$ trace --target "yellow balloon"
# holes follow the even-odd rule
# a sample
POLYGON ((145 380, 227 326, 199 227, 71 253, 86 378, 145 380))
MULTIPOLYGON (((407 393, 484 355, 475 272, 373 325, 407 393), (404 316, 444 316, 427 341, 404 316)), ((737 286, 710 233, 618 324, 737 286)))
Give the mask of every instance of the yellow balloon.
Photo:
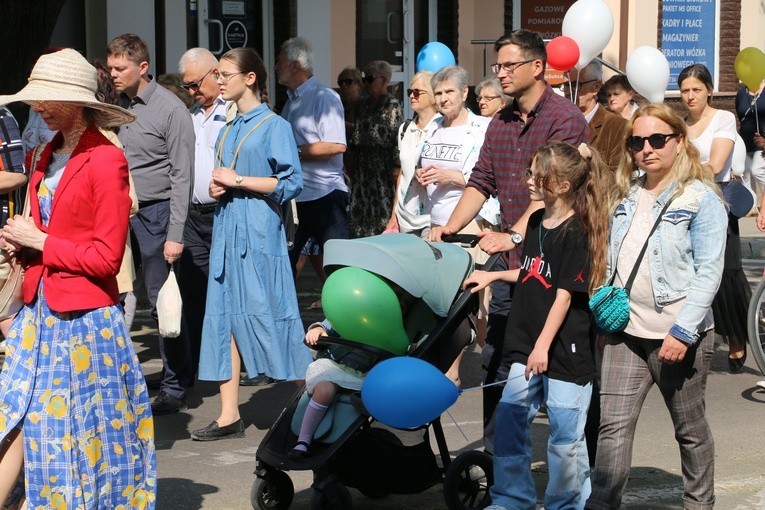
POLYGON ((750 91, 755 91, 759 89, 761 83, 765 77, 765 53, 759 49, 754 47, 747 47, 739 52, 734 62, 734 67, 736 74, 740 81, 744 83, 750 91))

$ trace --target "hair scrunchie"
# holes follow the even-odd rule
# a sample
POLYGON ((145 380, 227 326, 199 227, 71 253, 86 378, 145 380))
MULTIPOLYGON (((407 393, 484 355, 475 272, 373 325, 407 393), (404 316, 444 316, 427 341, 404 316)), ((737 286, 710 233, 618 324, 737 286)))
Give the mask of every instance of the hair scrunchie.
POLYGON ((589 161, 592 157, 592 153, 590 149, 586 143, 580 143, 577 149, 581 156, 585 159, 589 161))

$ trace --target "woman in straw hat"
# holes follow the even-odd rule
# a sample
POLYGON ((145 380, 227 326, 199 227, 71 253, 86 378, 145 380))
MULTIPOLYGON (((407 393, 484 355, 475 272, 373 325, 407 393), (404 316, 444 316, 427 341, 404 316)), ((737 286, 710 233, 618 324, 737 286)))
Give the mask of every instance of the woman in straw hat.
POLYGON ((16 215, 0 232, 0 247, 22 258, 26 271, 23 288, 25 305, 13 321, 7 340, 8 360, 0 373, 0 502, 5 499, 25 459, 26 496, 29 508, 155 508, 156 467, 152 417, 145 383, 119 308, 116 278, 125 246, 130 205, 126 157, 97 129, 129 123, 135 118, 122 108, 96 100, 96 70, 77 52, 68 48, 40 58, 31 73, 27 86, 13 96, 0 96, 0 104, 21 101, 31 104, 51 129, 59 132, 48 145, 26 157, 31 173, 29 191, 30 219, 16 215))

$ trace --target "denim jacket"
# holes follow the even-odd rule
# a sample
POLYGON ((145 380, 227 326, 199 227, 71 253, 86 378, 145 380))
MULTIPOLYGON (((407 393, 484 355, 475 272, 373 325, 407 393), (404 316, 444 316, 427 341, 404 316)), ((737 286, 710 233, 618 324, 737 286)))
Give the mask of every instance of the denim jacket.
MULTIPOLYGON (((669 333, 691 346, 697 341, 699 333, 714 327, 711 304, 719 286, 723 270, 727 225, 727 213, 722 201, 714 191, 699 181, 692 181, 686 185, 681 195, 674 198, 655 231, 651 237, 645 255, 648 261, 655 303, 659 308, 685 297, 683 305, 669 333)), ((606 282, 611 281, 620 249, 636 211, 638 198, 639 185, 634 185, 612 215, 607 263, 606 282)), ((668 200, 678 188, 677 183, 672 183, 658 198, 652 209, 652 218, 654 222, 668 200)))

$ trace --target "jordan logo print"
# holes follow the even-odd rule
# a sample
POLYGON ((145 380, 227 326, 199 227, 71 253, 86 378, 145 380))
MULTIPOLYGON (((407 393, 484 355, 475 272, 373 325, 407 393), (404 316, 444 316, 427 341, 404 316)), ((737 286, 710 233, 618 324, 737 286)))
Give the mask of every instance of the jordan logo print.
POLYGON ((545 280, 541 273, 542 257, 537 257, 532 260, 529 268, 529 272, 526 277, 522 281, 522 283, 526 283, 526 281, 533 277, 539 281, 543 285, 546 290, 552 287, 552 285, 545 281, 545 280))
POLYGON ((574 281, 575 282, 585 283, 583 276, 583 268, 575 278, 574 281))

